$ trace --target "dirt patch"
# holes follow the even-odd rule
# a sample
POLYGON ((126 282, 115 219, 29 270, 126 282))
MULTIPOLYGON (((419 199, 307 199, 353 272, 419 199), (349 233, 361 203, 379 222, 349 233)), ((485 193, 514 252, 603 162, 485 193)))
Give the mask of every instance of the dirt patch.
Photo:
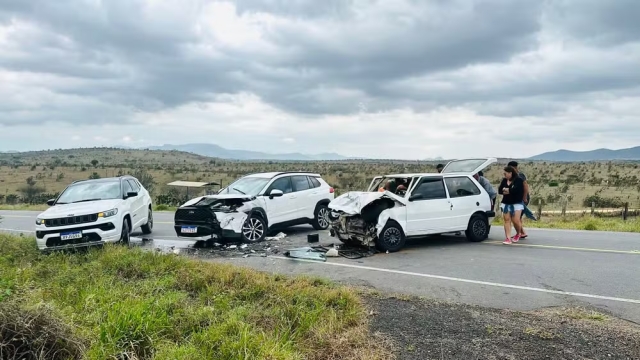
POLYGON ((384 298, 367 295, 366 300, 371 309, 371 332, 383 334, 394 343, 395 352, 398 359, 570 359, 640 359, 640 326, 602 314, 591 309, 563 308, 546 309, 534 312, 520 312, 413 299, 384 298))

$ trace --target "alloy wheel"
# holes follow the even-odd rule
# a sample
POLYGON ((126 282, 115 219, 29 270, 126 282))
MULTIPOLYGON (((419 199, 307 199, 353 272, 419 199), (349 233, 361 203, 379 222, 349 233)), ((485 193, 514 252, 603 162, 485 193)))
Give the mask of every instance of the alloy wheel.
POLYGON ((242 230, 244 237, 251 242, 257 241, 257 240, 261 239, 264 233, 264 225, 262 221, 256 218, 251 218, 243 225, 242 230))

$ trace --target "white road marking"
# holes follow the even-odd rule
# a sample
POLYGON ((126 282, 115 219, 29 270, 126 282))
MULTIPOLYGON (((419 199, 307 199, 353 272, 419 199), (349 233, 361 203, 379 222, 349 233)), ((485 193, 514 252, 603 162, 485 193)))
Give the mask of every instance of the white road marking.
POLYGON ((538 292, 587 298, 606 300, 628 303, 640 304, 640 300, 636 299, 630 299, 606 296, 573 292, 564 291, 507 284, 483 281, 444 276, 412 272, 390 269, 380 268, 342 263, 330 262, 321 262, 312 260, 300 259, 276 256, 270 256, 269 258, 284 260, 291 260, 316 264, 323 265, 343 267, 382 272, 436 279, 480 285, 538 292))
POLYGON ((0 231, 13 232, 18 232, 31 233, 35 233, 35 231, 28 230, 10 229, 4 228, 0 228, 0 231))

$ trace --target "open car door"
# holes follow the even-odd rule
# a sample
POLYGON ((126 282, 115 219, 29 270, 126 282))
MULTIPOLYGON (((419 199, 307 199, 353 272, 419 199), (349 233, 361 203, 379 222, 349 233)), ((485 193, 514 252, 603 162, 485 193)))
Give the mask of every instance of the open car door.
POLYGON ((468 174, 472 175, 484 170, 489 166, 497 162, 497 158, 475 158, 473 159, 464 159, 454 160, 450 162, 446 165, 442 171, 443 174, 459 173, 464 174, 468 174))
POLYGON ((371 182, 367 191, 370 192, 377 191, 378 189, 373 187, 384 177, 382 176, 378 176, 373 178, 372 182, 371 182))

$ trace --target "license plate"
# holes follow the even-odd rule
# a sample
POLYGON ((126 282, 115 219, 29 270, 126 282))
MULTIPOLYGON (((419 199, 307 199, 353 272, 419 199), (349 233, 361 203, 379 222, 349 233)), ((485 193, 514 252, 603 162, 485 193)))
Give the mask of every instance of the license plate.
POLYGON ((197 227, 193 226, 184 226, 181 228, 181 232, 184 233, 197 233, 197 227))
POLYGON ((79 239, 82 238, 82 232, 78 231, 79 232, 72 232, 62 233, 61 235, 61 239, 62 241, 67 240, 79 239))

